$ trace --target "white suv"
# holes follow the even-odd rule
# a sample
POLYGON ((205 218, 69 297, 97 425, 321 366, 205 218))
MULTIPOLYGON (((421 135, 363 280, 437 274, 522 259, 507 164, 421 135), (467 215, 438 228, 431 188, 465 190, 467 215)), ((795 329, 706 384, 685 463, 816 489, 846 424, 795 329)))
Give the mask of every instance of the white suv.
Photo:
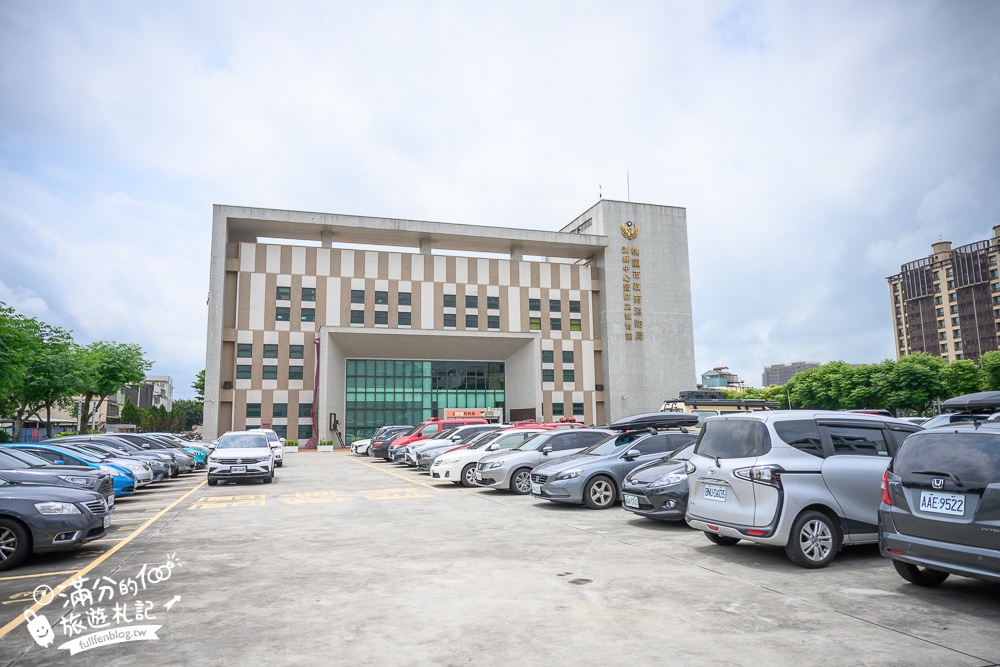
POLYGON ((881 478, 893 454, 908 434, 922 429, 911 423, 883 416, 827 411, 773 411, 715 417, 706 420, 691 457, 684 467, 688 474, 689 494, 686 521, 716 544, 730 546, 744 540, 784 547, 790 559, 804 568, 826 567, 843 545, 878 541, 878 511, 881 500, 881 478))
POLYGON ((214 442, 215 447, 208 458, 207 484, 211 486, 221 481, 237 481, 245 479, 261 479, 264 484, 270 484, 274 478, 274 455, 265 435, 256 430, 241 432, 227 432, 214 442))
POLYGON ((283 455, 282 440, 273 429, 260 429, 258 430, 266 436, 273 455, 274 455, 276 467, 283 467, 283 455))

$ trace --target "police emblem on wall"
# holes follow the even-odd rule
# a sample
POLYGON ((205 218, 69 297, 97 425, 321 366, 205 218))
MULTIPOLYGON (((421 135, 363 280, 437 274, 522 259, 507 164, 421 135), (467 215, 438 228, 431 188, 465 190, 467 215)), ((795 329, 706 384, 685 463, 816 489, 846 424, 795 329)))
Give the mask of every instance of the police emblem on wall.
POLYGON ((636 224, 629 220, 622 223, 621 228, 621 233, 625 238, 630 240, 636 238, 638 234, 638 228, 636 224))

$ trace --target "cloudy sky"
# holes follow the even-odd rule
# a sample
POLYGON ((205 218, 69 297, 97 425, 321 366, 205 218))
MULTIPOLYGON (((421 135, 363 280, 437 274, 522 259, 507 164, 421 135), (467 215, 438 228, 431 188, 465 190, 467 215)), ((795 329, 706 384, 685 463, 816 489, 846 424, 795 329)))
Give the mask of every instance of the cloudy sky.
POLYGON ((1000 215, 1000 2, 504 2, 298 3, 284 2, 0 2, 0 300, 22 312, 73 330, 79 343, 100 339, 141 343, 160 373, 175 377, 175 398, 191 397, 190 383, 204 364, 211 205, 216 203, 557 230, 599 198, 625 199, 628 172, 632 200, 687 208, 698 371, 725 364, 755 386, 765 364, 797 360, 871 362, 892 356, 894 336, 885 279, 907 261, 927 255, 939 237, 959 245, 988 237, 1000 215))

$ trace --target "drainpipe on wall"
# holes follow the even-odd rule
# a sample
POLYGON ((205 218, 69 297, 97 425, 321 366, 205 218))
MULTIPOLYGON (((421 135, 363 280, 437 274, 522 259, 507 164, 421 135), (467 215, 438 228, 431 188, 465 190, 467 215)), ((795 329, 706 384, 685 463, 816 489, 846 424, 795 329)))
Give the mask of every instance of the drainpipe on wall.
POLYGON ((314 387, 312 403, 310 414, 313 427, 313 435, 307 442, 307 448, 314 448, 318 440, 319 429, 318 427, 317 410, 319 389, 320 365, 320 338, 314 339, 315 354, 314 373, 314 387))

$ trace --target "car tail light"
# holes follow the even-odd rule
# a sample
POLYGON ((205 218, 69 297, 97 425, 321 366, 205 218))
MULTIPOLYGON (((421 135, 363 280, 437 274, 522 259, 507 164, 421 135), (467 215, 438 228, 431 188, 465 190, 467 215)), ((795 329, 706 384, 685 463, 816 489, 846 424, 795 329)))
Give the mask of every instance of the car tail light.
POLYGON ((881 481, 881 491, 882 501, 886 504, 891 506, 893 504, 892 501, 891 495, 889 491, 888 480, 889 471, 887 469, 883 475, 881 481))
POLYGON ((764 465, 762 466, 756 466, 734 470, 733 474, 742 479, 756 483, 772 486, 777 488, 781 488, 781 475, 785 470, 777 465, 764 465))
POLYGON ((757 530, 745 530, 746 534, 754 536, 763 536, 765 535, 765 531, 757 530))

